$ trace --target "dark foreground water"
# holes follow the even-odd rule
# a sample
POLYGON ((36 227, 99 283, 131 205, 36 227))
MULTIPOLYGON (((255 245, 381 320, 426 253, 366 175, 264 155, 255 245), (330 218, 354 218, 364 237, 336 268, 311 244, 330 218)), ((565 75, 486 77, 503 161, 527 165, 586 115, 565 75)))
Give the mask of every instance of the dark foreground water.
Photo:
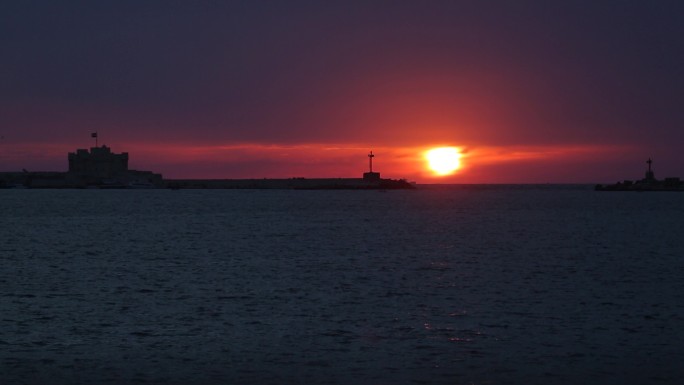
POLYGON ((684 193, 597 193, 585 188, 506 188, 500 187, 378 192, 374 191, 114 191, 0 190, 0 384, 628 384, 680 384, 684 375, 684 193))

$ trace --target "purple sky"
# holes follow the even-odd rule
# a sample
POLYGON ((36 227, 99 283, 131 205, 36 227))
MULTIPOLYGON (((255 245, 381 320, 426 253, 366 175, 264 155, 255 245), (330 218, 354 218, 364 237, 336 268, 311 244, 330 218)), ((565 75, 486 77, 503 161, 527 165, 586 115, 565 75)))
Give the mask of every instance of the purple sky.
POLYGON ((0 170, 66 170, 66 152, 92 145, 89 134, 94 131, 116 152, 129 151, 133 168, 155 170, 169 177, 219 177, 357 176, 365 170, 367 150, 374 149, 378 170, 388 177, 405 177, 423 182, 607 182, 641 177, 647 157, 654 157, 657 177, 684 176, 684 21, 684 1, 416 1, 21 1, 0 3, 0 170), (424 150, 441 145, 458 146, 464 153, 462 170, 441 180, 428 174, 421 155, 424 150))

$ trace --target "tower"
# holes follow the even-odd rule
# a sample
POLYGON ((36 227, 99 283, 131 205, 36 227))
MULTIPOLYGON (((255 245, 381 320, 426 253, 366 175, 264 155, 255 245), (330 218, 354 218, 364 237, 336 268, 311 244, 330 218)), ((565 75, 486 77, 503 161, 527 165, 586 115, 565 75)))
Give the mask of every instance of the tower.
POLYGON ((652 165, 652 160, 653 159, 649 158, 646 163, 648 164, 648 169, 645 174, 645 181, 649 181, 650 182, 655 181, 655 177, 651 167, 652 165))
POLYGON ((369 172, 364 173, 363 175, 363 179, 364 181, 368 181, 379 182, 380 180, 380 173, 374 172, 373 171, 373 159, 375 156, 371 150, 369 154, 368 153, 369 163, 369 172))

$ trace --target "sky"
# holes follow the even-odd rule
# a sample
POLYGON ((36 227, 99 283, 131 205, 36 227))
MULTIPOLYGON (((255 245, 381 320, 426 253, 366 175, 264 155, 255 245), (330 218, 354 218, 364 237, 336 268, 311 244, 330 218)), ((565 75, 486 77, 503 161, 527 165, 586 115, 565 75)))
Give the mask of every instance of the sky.
POLYGON ((525 1, 417 1, 264 1, 33 1, 0 2, 0 171, 67 171, 67 152, 95 145, 90 133, 98 131, 98 145, 106 144, 115 152, 129 152, 131 168, 159 172, 168 178, 359 177, 368 169, 368 151, 374 151, 374 170, 389 178, 404 178, 421 183, 595 183, 642 178, 650 156, 658 178, 684 175, 684 1, 525 1), (458 148, 462 165, 453 175, 437 176, 429 170, 423 152, 444 145, 458 148))

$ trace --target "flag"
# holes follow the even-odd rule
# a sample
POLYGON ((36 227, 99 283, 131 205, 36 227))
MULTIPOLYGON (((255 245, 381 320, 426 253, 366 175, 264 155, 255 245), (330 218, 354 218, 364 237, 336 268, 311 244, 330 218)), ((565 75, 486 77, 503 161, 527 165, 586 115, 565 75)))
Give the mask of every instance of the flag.
POLYGON ((92 134, 91 132, 91 137, 93 138, 97 138, 98 136, 97 132, 93 132, 92 134))

